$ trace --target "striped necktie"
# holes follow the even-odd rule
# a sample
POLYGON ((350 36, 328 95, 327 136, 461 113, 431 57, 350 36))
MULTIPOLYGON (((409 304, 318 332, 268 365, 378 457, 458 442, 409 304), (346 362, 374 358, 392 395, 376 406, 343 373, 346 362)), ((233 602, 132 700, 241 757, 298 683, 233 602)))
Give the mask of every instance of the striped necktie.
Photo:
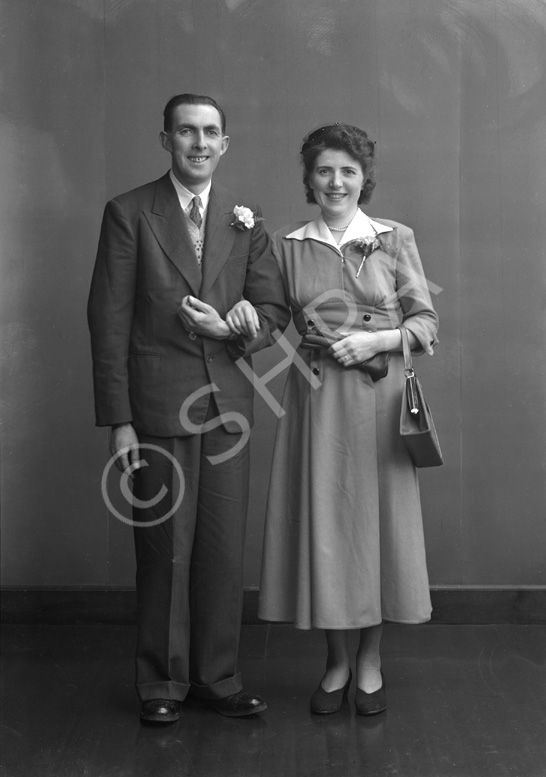
POLYGON ((199 196, 195 196, 192 201, 192 205, 191 210, 189 214, 190 219, 194 222, 198 229, 201 229, 202 223, 202 218, 200 208, 202 204, 199 196))

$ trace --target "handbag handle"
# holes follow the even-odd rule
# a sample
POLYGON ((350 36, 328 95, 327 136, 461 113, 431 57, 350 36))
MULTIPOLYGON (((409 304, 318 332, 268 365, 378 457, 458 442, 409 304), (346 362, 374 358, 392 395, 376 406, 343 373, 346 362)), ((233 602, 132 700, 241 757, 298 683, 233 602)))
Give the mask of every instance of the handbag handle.
POLYGON ((402 347, 404 359, 404 366, 405 372, 407 377, 414 374, 411 350, 409 346, 408 330, 404 326, 400 326, 399 329, 401 333, 402 347))
POLYGON ((404 327, 400 325, 399 329, 401 333, 402 347, 404 359, 404 366, 406 378, 406 388, 408 405, 411 414, 415 415, 419 413, 419 401, 416 382, 417 382, 413 366, 411 351, 409 344, 408 330, 404 327))

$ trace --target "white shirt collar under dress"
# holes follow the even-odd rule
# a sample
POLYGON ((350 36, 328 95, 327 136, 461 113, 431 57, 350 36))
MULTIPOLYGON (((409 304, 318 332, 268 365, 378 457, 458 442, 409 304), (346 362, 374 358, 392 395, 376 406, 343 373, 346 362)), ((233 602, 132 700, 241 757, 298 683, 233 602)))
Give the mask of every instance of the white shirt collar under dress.
POLYGON ((359 209, 345 232, 340 244, 337 244, 323 218, 322 214, 316 219, 307 223, 302 227, 287 235, 286 239, 302 240, 311 239, 330 245, 341 254, 342 246, 353 240, 388 232, 393 231, 392 228, 374 221, 367 216, 359 209))

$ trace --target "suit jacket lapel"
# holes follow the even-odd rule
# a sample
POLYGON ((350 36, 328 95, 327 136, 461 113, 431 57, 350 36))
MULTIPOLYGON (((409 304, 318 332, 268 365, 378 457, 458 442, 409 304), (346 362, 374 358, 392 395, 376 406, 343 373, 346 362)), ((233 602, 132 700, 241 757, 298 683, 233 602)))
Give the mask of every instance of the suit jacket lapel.
POLYGON ((186 280, 195 296, 198 296, 202 280, 201 271, 195 255, 195 251, 175 189, 168 173, 157 182, 152 210, 145 215, 156 238, 162 249, 169 259, 186 280))
POLYGON ((213 285, 229 255, 236 235, 236 229, 229 227, 233 220, 233 205, 212 186, 207 212, 205 240, 203 258, 203 280, 201 288, 201 295, 207 292, 213 285))

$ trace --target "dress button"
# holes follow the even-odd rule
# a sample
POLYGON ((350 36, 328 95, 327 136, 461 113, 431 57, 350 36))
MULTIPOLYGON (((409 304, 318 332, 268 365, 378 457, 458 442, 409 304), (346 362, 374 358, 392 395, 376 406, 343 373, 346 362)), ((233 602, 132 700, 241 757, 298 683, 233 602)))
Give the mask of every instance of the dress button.
POLYGON ((371 320, 371 315, 369 314, 364 314, 363 317, 363 321, 368 322, 371 320))
POLYGON ((319 368, 316 367, 312 369, 313 374, 315 375, 319 375, 320 373, 320 372, 319 368))

